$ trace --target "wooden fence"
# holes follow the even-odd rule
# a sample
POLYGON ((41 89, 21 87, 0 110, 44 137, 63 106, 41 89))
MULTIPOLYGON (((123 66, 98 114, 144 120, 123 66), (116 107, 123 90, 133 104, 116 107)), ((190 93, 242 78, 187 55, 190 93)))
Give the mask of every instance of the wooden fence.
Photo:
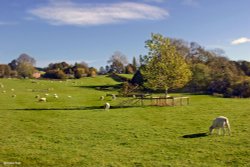
POLYGON ((140 99, 140 103, 142 107, 146 102, 147 101, 151 102, 150 103, 149 105, 158 106, 176 106, 180 105, 178 106, 188 105, 190 104, 190 100, 189 97, 147 97, 149 98, 143 97, 139 97, 136 99, 140 99))

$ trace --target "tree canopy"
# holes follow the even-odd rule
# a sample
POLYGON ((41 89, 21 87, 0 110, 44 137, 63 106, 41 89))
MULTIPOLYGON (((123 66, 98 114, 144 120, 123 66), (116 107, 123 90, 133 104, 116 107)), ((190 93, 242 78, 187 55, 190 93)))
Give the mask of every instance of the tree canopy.
POLYGON ((148 54, 145 58, 147 63, 145 65, 142 69, 142 73, 146 80, 145 86, 152 89, 159 90, 165 90, 171 88, 180 88, 184 86, 190 79, 192 74, 187 63, 186 63, 184 58, 177 52, 175 46, 171 45, 170 39, 166 38, 159 34, 153 34, 150 40, 146 41, 146 46, 149 50, 148 54))

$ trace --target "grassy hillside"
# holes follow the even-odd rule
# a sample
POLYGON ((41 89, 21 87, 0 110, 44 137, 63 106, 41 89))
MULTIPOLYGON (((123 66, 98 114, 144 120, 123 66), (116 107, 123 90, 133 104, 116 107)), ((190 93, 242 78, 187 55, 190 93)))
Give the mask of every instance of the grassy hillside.
POLYGON ((190 106, 162 107, 135 107, 116 108, 106 111, 100 107, 107 101, 114 107, 125 99, 119 98, 113 102, 110 97, 106 97, 106 93, 111 94, 117 91, 115 85, 120 84, 105 76, 94 78, 85 78, 80 80, 58 81, 34 80, 2 79, 0 81, 5 88, 0 88, 0 162, 21 162, 21 166, 248 166, 250 162, 249 158, 250 152, 249 132, 250 120, 250 99, 226 99, 201 95, 190 95, 191 101, 190 106), (229 118, 231 124, 232 136, 195 136, 207 131, 213 119, 221 114, 229 118), (37 102, 36 95, 43 97, 47 92, 47 103, 37 102), (105 96, 105 101, 98 100, 101 95, 105 96), (186 134, 195 138, 183 138, 186 134), (56 93, 59 97, 57 100, 52 95, 56 93), (11 96, 15 94, 15 99, 11 96))

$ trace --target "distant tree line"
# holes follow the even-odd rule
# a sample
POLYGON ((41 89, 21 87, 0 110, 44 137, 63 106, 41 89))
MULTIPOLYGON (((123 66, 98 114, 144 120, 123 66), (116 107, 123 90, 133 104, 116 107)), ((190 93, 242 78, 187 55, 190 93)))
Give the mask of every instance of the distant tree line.
POLYGON ((195 93, 216 94, 226 97, 250 97, 250 62, 246 61, 233 61, 228 59, 225 55, 224 51, 220 49, 207 50, 198 44, 194 42, 189 43, 183 40, 167 38, 159 34, 152 34, 152 39, 146 41, 146 46, 149 50, 148 54, 144 56, 140 56, 140 63, 141 65, 138 72, 134 76, 131 82, 134 85, 139 85, 143 89, 147 88, 161 90, 167 89, 174 90, 172 89, 195 93))
POLYGON ((134 56, 131 63, 128 62, 126 55, 118 51, 114 52, 108 60, 106 67, 102 66, 99 70, 93 67, 89 67, 87 63, 83 62, 72 65, 66 62, 50 63, 46 68, 36 68, 35 66, 36 60, 27 54, 21 54, 18 58, 13 60, 8 64, 0 64, 0 77, 11 77, 30 78, 35 77, 33 73, 40 73, 42 78, 57 79, 75 78, 78 79, 84 77, 93 77, 97 75, 102 75, 115 73, 119 74, 123 73, 134 74, 134 76, 130 82, 125 83, 122 89, 126 90, 122 93, 127 94, 132 90, 138 89, 142 90, 165 91, 167 97, 168 91, 175 90, 196 93, 214 94, 226 97, 250 97, 250 62, 244 60, 236 61, 229 60, 225 55, 224 51, 220 49, 208 50, 194 42, 187 42, 181 39, 176 39, 164 37, 160 34, 152 34, 151 38, 145 42, 145 46, 148 50, 148 54, 138 56, 139 64, 134 56))
POLYGON ((52 63, 47 66, 49 67, 44 68, 45 73, 43 76, 44 78, 57 79, 64 79, 68 78, 71 79, 75 79, 73 78, 79 79, 83 77, 95 77, 97 74, 97 70, 93 67, 88 67, 88 64, 84 62, 78 63, 73 64, 75 65, 71 65, 65 62, 62 62, 58 63, 52 63))
POLYGON ((23 78, 27 77, 31 77, 35 70, 34 66, 36 62, 35 59, 26 54, 21 54, 18 58, 13 60, 8 64, 0 64, 0 77, 23 77, 23 78))
POLYGON ((33 58, 27 54, 21 54, 18 58, 13 60, 8 64, 0 64, 0 77, 2 78, 6 77, 27 78, 36 78, 36 73, 40 73, 39 77, 53 79, 64 79, 68 78, 72 79, 74 78, 78 79, 82 77, 88 77, 88 76, 92 77, 96 76, 98 72, 97 71, 94 67, 88 67, 88 64, 84 62, 78 63, 73 64, 75 65, 71 65, 65 62, 55 63, 51 63, 47 66, 49 67, 41 68, 36 68, 35 65, 36 62, 34 58, 33 58))

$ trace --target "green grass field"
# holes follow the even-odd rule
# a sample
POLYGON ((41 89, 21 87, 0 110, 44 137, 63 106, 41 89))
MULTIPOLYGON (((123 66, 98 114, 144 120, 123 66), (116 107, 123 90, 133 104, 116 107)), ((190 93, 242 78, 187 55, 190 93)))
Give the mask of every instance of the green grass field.
POLYGON ((114 108, 107 111, 99 107, 108 102, 113 106, 117 106, 125 99, 121 98, 112 101, 110 96, 106 97, 104 101, 100 101, 99 97, 108 93, 117 93, 116 88, 109 88, 105 90, 97 89, 103 86, 110 86, 119 84, 107 76, 99 76, 95 78, 84 78, 80 80, 57 81, 35 80, 1 79, 0 83, 5 86, 0 89, 0 162, 1 166, 7 162, 18 162, 22 163, 16 166, 111 166, 157 166, 212 166, 250 166, 250 133, 249 129, 250 123, 250 99, 230 99, 201 95, 190 95, 190 105, 186 106, 167 107, 145 106, 133 106, 121 108, 114 108), (216 135, 199 137, 195 135, 207 132, 212 120, 221 115, 228 117, 231 125, 232 136, 220 136, 216 135), (36 95, 43 97, 48 92, 47 102, 37 102, 36 95), (184 135, 194 136, 194 138, 183 138, 184 135), (56 93, 59 97, 57 100, 52 95, 56 93), (16 97, 12 97, 14 93, 16 97))

